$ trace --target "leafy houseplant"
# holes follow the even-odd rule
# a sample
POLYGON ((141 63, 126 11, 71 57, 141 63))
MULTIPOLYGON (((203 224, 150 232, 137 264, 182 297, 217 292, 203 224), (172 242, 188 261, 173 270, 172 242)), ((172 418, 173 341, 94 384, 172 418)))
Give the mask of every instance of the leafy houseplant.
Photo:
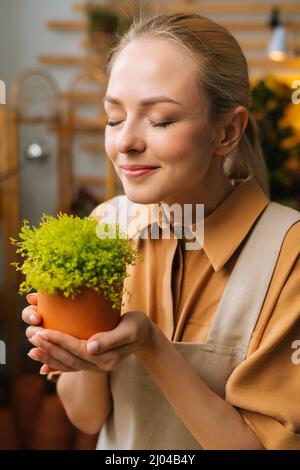
POLYGON ((291 117, 291 111, 296 108, 292 103, 291 97, 292 91, 290 87, 271 75, 267 75, 264 79, 256 83, 252 90, 252 103, 251 110, 257 122, 262 146, 270 176, 270 182, 271 198, 276 201, 287 205, 299 210, 300 206, 299 188, 300 182, 300 137, 294 125, 295 118, 291 117))
POLYGON ((87 10, 87 30, 89 41, 93 49, 97 51, 102 49, 106 47, 108 42, 113 42, 113 38, 115 34, 119 31, 120 26, 120 19, 118 14, 114 12, 99 6, 95 7, 89 8, 87 10))
POLYGON ((118 224, 113 226, 106 223, 99 223, 91 217, 81 217, 59 213, 57 217, 44 214, 38 227, 30 227, 29 222, 25 220, 19 234, 19 240, 11 239, 12 244, 17 245, 17 253, 23 258, 23 263, 15 262, 14 266, 25 275, 25 279, 20 285, 20 293, 26 293, 33 289, 38 292, 38 310, 42 317, 46 328, 56 329, 80 338, 85 339, 98 331, 106 331, 114 328, 119 321, 122 302, 124 280, 128 275, 126 269, 128 265, 135 264, 137 253, 126 236, 121 230, 118 224))

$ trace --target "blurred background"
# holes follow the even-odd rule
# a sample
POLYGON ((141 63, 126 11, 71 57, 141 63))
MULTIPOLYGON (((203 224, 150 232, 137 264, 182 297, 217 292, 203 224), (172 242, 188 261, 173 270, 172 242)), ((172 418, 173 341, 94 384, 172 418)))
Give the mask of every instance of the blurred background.
POLYGON ((123 32, 128 26, 130 17, 145 13, 180 11, 199 13, 221 23, 237 38, 248 60, 252 91, 252 111, 259 125, 260 136, 269 172, 272 199, 300 210, 300 102, 300 42, 300 0, 287 0, 281 4, 274 0, 145 1, 123 0, 77 2, 73 0, 0 0, 0 96, 6 90, 6 103, 0 104, 0 449, 94 449, 97 436, 88 436, 76 430, 69 422, 55 393, 55 385, 38 374, 39 366, 27 357, 30 347, 24 336, 25 327, 20 320, 21 311, 27 302, 17 293, 20 278, 10 265, 17 257, 9 239, 16 236, 24 218, 37 225, 42 213, 56 214, 58 210, 85 216, 99 203, 117 194, 122 194, 122 189, 105 154, 103 143, 105 117, 100 103, 107 87, 103 67, 109 48, 114 44, 116 32, 123 32))

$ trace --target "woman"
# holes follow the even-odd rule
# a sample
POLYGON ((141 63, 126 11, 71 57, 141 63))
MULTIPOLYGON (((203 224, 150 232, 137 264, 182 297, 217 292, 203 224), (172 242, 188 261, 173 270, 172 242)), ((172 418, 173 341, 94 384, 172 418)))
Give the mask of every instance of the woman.
MULTIPOLYGON (((141 234, 150 233, 155 223, 163 230, 162 217, 150 221, 138 216, 134 239, 145 260, 132 269, 125 285, 133 296, 125 305, 120 324, 111 332, 96 334, 86 342, 61 333, 40 328, 35 295, 27 297, 31 306, 22 311, 24 321, 31 324, 26 334, 34 347, 28 356, 43 363, 40 373, 61 372, 56 387, 70 420, 84 432, 100 433, 97 449, 300 449, 300 411, 298 405, 300 370, 292 359, 294 341, 299 338, 300 213, 269 200, 267 173, 253 120, 249 115, 250 96, 247 64, 237 41, 221 26, 196 14, 157 15, 136 21, 110 54, 107 70, 109 80, 104 105, 108 118, 105 139, 105 148, 122 182, 126 198, 138 207, 153 207, 192 204, 191 230, 198 224, 196 205, 204 205, 204 248, 187 250, 187 238, 152 239, 141 234)), ((117 197, 95 209, 92 215, 101 219, 108 202, 116 203, 117 197)), ((162 214, 175 232, 175 221, 168 212, 162 214)))

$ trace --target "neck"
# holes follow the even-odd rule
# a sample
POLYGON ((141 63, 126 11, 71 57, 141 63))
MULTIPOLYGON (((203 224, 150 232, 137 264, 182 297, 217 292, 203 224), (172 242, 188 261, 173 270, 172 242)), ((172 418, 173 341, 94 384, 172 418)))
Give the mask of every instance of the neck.
MULTIPOLYGON (((204 217, 206 217, 216 209, 229 194, 233 190, 233 186, 231 182, 220 167, 216 157, 216 160, 219 171, 211 165, 205 176, 198 184, 171 197, 162 201, 170 206, 176 203, 181 205, 182 213, 184 209, 184 204, 192 204, 192 224, 197 221, 196 214, 197 216, 196 205, 199 204, 204 204, 204 217)), ((173 223, 174 216, 172 212, 170 215, 171 219, 171 223, 173 223)))

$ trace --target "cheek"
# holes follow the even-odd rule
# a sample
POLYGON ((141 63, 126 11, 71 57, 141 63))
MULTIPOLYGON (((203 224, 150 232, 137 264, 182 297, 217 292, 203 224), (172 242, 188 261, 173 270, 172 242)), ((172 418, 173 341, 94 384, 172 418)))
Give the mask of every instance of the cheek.
POLYGON ((208 157, 209 145, 208 134, 206 130, 198 129, 190 129, 188 130, 177 130, 172 134, 166 135, 161 139, 157 139, 155 146, 157 149, 157 154, 162 162, 169 163, 184 163, 185 165, 192 164, 194 160, 198 160, 199 164, 199 156, 208 157))
POLYGON ((107 156, 111 161, 114 165, 115 164, 117 159, 118 153, 118 151, 115 144, 115 139, 110 135, 109 128, 105 133, 104 144, 105 152, 107 156))

